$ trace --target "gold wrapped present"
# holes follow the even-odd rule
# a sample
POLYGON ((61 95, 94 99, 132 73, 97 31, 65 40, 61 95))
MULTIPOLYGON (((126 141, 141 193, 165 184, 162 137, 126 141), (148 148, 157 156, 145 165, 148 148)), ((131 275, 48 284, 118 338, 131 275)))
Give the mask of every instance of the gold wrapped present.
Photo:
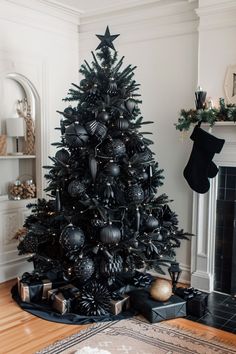
POLYGON ((63 314, 71 312, 76 309, 77 300, 80 294, 78 289, 71 284, 69 284, 65 286, 57 289, 53 289, 49 291, 48 292, 48 298, 50 305, 51 303, 52 308, 58 312, 63 315, 63 314))
POLYGON ((52 289, 56 288, 65 284, 65 281, 59 280, 55 280, 51 281, 51 280, 39 275, 26 272, 21 276, 23 277, 18 277, 18 292, 20 296, 22 301, 27 302, 39 302, 48 298, 48 291, 52 289))
POLYGON ((115 295, 111 301, 110 306, 110 307, 112 314, 116 315, 120 313, 129 309, 130 307, 130 297, 126 294, 122 294, 124 295, 115 295))

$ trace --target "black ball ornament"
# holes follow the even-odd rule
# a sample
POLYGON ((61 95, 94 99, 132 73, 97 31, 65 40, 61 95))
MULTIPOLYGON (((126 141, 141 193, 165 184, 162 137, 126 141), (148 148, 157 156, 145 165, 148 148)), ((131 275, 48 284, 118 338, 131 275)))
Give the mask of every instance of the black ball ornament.
POLYGON ((128 129, 129 127, 129 121, 126 119, 121 117, 117 119, 116 124, 117 128, 120 130, 124 131, 128 129))
POLYGON ((80 147, 84 146, 87 142, 88 140, 88 134, 84 127, 80 125, 77 123, 73 123, 66 128, 65 134, 65 138, 68 145, 73 148, 80 147))
POLYGON ((57 159, 62 162, 65 163, 67 163, 70 156, 69 152, 68 151, 64 149, 61 149, 57 151, 55 155, 56 159, 57 159))
POLYGON ((105 123, 109 121, 110 117, 108 113, 109 112, 104 111, 106 110, 104 108, 98 115, 98 120, 105 123))
POLYGON ((153 231, 155 229, 159 226, 159 222, 154 216, 150 214, 146 220, 145 224, 145 228, 149 231, 153 231))
POLYGON ((131 114, 132 114, 134 110, 136 105, 134 100, 130 99, 126 100, 124 104, 127 111, 131 114))
POLYGON ((72 180, 68 186, 68 192, 71 196, 72 197, 78 197, 82 195, 85 191, 86 189, 84 184, 77 180, 73 180, 73 182, 72 180))
POLYGON ((63 115, 67 118, 71 117, 75 112, 73 108, 70 106, 64 109, 64 114, 63 115))
POLYGON ((119 176, 120 172, 120 166, 113 162, 109 162, 105 167, 104 169, 104 173, 107 175, 115 177, 119 176))
POLYGON ((59 241, 62 247, 69 252, 75 252, 77 251, 84 245, 85 237, 83 230, 78 227, 75 227, 71 224, 70 224, 64 228, 60 236, 60 237, 59 241))
POLYGON ((142 152, 141 153, 142 159, 145 161, 150 161, 152 158, 153 153, 152 152, 149 148, 144 148, 146 149, 142 152))
POLYGON ((125 145, 122 140, 118 139, 114 139, 110 141, 109 141, 106 146, 105 149, 105 153, 106 151, 107 155, 114 157, 121 157, 126 154, 126 149, 125 145))
POLYGON ((115 244, 119 242, 121 238, 121 232, 119 228, 117 226, 113 225, 109 225, 105 227, 103 227, 100 231, 100 240, 105 244, 115 244))
POLYGON ((144 192, 142 188, 138 184, 134 184, 134 185, 129 186, 127 190, 127 194, 126 194, 128 202, 135 203, 137 204, 143 202, 144 198, 144 192))
POLYGON ((75 258, 74 272, 76 276, 77 279, 81 282, 85 282, 89 279, 90 279, 93 274, 95 270, 95 266, 94 261, 90 258, 86 256, 82 259, 77 258, 76 260, 75 258))
POLYGON ((123 260, 121 256, 120 255, 116 255, 114 256, 108 260, 104 259, 101 260, 100 265, 100 273, 105 276, 109 276, 107 277, 114 275, 123 271, 123 260))

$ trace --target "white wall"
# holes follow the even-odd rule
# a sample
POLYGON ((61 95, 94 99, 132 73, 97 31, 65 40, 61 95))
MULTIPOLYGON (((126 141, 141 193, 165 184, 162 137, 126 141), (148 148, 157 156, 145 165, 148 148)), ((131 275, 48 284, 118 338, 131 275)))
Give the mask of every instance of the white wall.
MULTIPOLYGON (((36 132, 40 147, 37 153, 38 166, 45 165, 52 150, 51 143, 59 140, 59 132, 53 129, 59 125, 60 117, 55 110, 63 110, 66 104, 61 101, 66 95, 71 82, 76 81, 78 74, 79 37, 78 32, 78 26, 79 22, 78 13, 69 10, 56 8, 52 6, 48 6, 36 0, 0 0, 0 93, 1 97, 0 108, 0 121, 7 119, 6 115, 10 114, 16 99, 17 91, 14 81, 7 85, 5 77, 8 73, 16 72, 27 77, 35 87, 39 95, 40 101, 40 108, 36 120, 41 130, 36 132), (2 99, 8 94, 7 100, 2 99)), ((12 238, 16 230, 21 227, 26 215, 26 211, 22 204, 15 202, 0 201, 0 282, 16 276, 25 269, 25 265, 17 255, 16 243, 12 238)), ((12 181, 15 172, 13 167, 17 164, 7 160, 0 160, 1 181, 7 180, 12 181)), ((43 171, 39 166, 38 173, 42 180, 43 171)))
MULTIPOLYGON (((145 127, 153 131, 154 145, 150 147, 156 154, 156 159, 159 163, 160 168, 164 168, 164 186, 160 189, 160 193, 165 193, 174 201, 170 206, 179 216, 180 226, 191 233, 192 193, 183 177, 182 172, 189 157, 191 146, 187 138, 182 144, 180 133, 175 130, 174 124, 178 118, 178 114, 181 108, 191 108, 194 104, 194 93, 197 83, 197 55, 198 43, 197 26, 198 22, 194 11, 195 3, 188 3, 181 1, 176 4, 161 7, 158 3, 117 13, 110 13, 102 16, 81 18, 80 35, 80 62, 84 59, 91 61, 91 50, 95 50, 99 42, 94 34, 103 34, 108 24, 112 34, 120 33, 120 37, 115 40, 114 44, 120 55, 124 55, 128 64, 137 65, 135 80, 142 85, 140 90, 143 102, 141 109, 143 115, 146 120, 154 120, 154 125, 145 127)), ((188 281, 190 277, 190 264, 191 242, 183 242, 177 256, 184 271, 182 277, 182 281, 188 281)))

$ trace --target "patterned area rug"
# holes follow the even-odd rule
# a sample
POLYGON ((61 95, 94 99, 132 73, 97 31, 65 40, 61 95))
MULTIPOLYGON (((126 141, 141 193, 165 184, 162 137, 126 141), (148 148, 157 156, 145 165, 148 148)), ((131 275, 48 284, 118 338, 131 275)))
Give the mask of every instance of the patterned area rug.
POLYGON ((208 340, 201 337, 192 332, 176 328, 168 325, 168 321, 152 325, 143 321, 138 318, 132 318, 132 319, 106 323, 99 323, 87 329, 54 344, 36 353, 39 354, 57 354, 61 353, 66 354, 191 354, 195 353, 200 354, 236 354, 236 348, 228 344, 223 343, 216 340, 208 340))

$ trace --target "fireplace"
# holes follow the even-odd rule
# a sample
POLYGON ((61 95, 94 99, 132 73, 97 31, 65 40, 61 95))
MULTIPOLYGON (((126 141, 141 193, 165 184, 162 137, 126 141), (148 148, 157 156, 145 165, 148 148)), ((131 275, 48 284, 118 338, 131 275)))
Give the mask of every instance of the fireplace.
POLYGON ((220 154, 216 154, 214 160, 219 169, 219 173, 215 178, 211 180, 211 186, 209 192, 205 194, 198 194, 194 192, 193 197, 193 205, 192 232, 196 235, 192 239, 191 270, 191 284, 196 288, 207 291, 216 291, 229 294, 236 296, 236 124, 227 122, 219 122, 211 129, 206 125, 202 127, 215 136, 219 138, 225 139, 225 144, 220 154))
POLYGON ((214 272, 214 290, 217 291, 229 294, 236 295, 236 262, 233 260, 236 258, 236 254, 234 249, 236 244, 235 238, 236 236, 235 224, 236 210, 236 167, 219 167, 216 207, 215 247, 214 272))

